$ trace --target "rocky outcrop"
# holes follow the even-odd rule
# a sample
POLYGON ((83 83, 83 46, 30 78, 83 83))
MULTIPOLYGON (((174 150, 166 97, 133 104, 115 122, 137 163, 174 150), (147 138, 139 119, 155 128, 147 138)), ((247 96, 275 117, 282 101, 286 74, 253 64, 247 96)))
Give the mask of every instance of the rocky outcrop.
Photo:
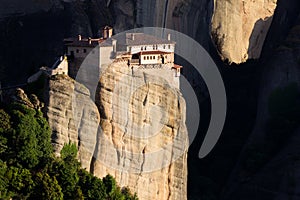
POLYGON ((141 70, 128 68, 126 62, 118 62, 113 64, 103 72, 100 81, 100 86, 97 93, 96 102, 101 114, 100 126, 102 131, 97 138, 98 143, 92 168, 95 175, 102 177, 108 174, 112 174, 121 186, 128 186, 133 192, 137 192, 138 198, 147 200, 158 199, 164 200, 167 199, 186 199, 187 175, 187 159, 188 137, 185 124, 185 103, 179 91, 171 86, 163 79, 157 76, 149 75, 141 70))
MULTIPOLYGON (((300 70, 299 66, 300 44, 300 17, 298 17, 298 22, 290 31, 289 35, 282 45, 279 46, 262 72, 258 102, 256 121, 255 125, 246 145, 232 173, 226 188, 224 191, 222 199, 253 199, 259 197, 258 199, 299 199, 299 186, 300 182, 299 161, 300 152, 299 145, 300 136, 299 125, 298 123, 294 129, 284 129, 284 125, 284 121, 278 122, 283 128, 277 130, 283 134, 281 141, 275 147, 272 152, 267 154, 267 158, 264 159, 264 164, 260 165, 256 171, 249 175, 245 175, 245 170, 243 164, 248 158, 247 150, 256 146, 264 145, 264 149, 269 149, 272 144, 271 139, 278 137, 278 132, 274 131, 268 133, 268 121, 271 117, 269 113, 269 98, 272 92, 278 88, 284 88, 292 83, 296 83, 299 89, 300 83, 300 70)), ((266 154, 264 150, 255 149, 257 155, 253 158, 259 160, 259 156, 266 154)))
POLYGON ((223 60, 226 60, 230 63, 242 63, 250 59, 255 59, 259 58, 268 31, 271 24, 276 6, 277 0, 260 0, 254 1, 224 0, 215 0, 214 7, 214 11, 211 28, 211 34, 219 53, 223 60))
POLYGON ((46 109, 45 113, 52 131, 52 141, 55 153, 58 155, 64 144, 71 142, 76 144, 78 146, 79 154, 79 159, 82 163, 82 167, 87 169, 89 171, 96 143, 97 131, 100 118, 98 110, 94 103, 90 98, 89 90, 74 81, 74 80, 64 75, 58 75, 56 76, 52 76, 49 81, 48 88, 46 91, 47 95, 46 102, 46 109))
POLYGON ((72 142, 78 145, 79 156, 82 166, 98 177, 103 177, 110 173, 115 177, 119 185, 129 187, 132 191, 137 193, 139 198, 147 200, 158 199, 186 199, 187 181, 187 160, 188 138, 185 122, 185 102, 179 90, 172 86, 165 80, 159 76, 150 75, 141 70, 128 68, 127 63, 122 61, 118 61, 109 66, 106 70, 102 70, 100 82, 96 97, 96 105, 90 98, 90 93, 87 88, 65 75, 51 76, 48 86, 45 112, 52 130, 52 140, 57 156, 65 143, 72 142))

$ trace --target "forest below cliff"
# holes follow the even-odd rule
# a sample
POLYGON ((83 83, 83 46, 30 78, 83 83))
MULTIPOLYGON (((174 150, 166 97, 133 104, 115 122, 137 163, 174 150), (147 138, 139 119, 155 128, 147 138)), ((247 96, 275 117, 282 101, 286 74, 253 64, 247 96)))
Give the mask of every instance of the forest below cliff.
MULTIPOLYGON (((101 199, 105 200, 109 199, 114 200, 138 200, 136 194, 133 195, 128 188, 120 188, 113 177, 109 175, 101 179, 94 176, 81 167, 81 163, 77 159, 77 145, 70 143, 65 145, 61 151, 59 158, 54 155, 53 149, 51 143, 51 131, 47 121, 39 109, 30 107, 31 103, 29 99, 23 99, 24 103, 16 102, 6 105, 1 104, 0 113, 0 199, 92 199, 97 200, 101 199)), ((33 95, 37 101, 37 97, 33 95)))

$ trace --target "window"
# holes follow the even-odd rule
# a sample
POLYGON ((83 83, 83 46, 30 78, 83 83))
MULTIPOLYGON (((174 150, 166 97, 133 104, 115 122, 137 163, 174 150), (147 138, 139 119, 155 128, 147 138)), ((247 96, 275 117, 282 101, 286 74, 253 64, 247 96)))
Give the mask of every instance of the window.
POLYGON ((163 49, 165 49, 165 47, 167 46, 163 45, 163 49))
POLYGON ((88 51, 85 49, 82 51, 85 53, 88 51))
POLYGON ((79 53, 79 49, 76 49, 76 53, 79 53))
POLYGON ((147 50, 147 47, 145 45, 144 50, 147 50))
POLYGON ((155 50, 155 45, 153 45, 153 50, 155 50))
POLYGON ((144 60, 146 60, 146 56, 144 56, 144 60))
POLYGON ((172 46, 168 45, 168 49, 172 48, 170 47, 172 46))
POLYGON ((147 56, 147 60, 149 60, 149 56, 147 56))

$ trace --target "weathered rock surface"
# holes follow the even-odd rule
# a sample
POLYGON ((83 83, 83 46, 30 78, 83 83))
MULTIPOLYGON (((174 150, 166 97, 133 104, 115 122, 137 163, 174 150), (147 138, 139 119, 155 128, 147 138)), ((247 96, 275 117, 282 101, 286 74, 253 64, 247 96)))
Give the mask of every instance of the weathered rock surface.
POLYGON ((118 63, 114 63, 104 71, 100 79, 100 87, 98 90, 97 104, 101 114, 101 119, 100 124, 102 131, 98 136, 98 143, 92 168, 95 175, 102 177, 109 173, 113 175, 121 186, 128 186, 133 192, 137 192, 139 198, 143 200, 162 199, 186 199, 187 175, 187 159, 188 137, 185 124, 185 103, 179 91, 171 86, 163 79, 157 76, 149 75, 140 70, 131 70, 124 61, 118 63))
POLYGON ((219 53, 223 60, 228 60, 229 63, 242 63, 249 59, 255 59, 259 58, 267 33, 271 24, 276 6, 277 0, 258 0, 254 1, 226 0, 215 0, 214 7, 214 12, 212 20, 211 34, 219 53))
MULTIPOLYGON (((257 199, 299 199, 299 186, 300 182, 299 159, 300 151, 299 147, 300 133, 298 124, 298 128, 292 132, 286 132, 286 141, 282 141, 280 146, 277 147, 276 152, 267 161, 265 165, 261 166, 257 172, 246 178, 242 176, 243 172, 243 162, 247 159, 246 152, 242 152, 239 160, 233 171, 226 188, 222 199, 243 199, 248 200, 260 197, 257 199)), ((245 149, 251 146, 267 143, 267 121, 270 119, 268 102, 271 92, 280 87, 282 88, 292 83, 297 83, 299 89, 300 84, 300 65, 299 61, 300 57, 300 17, 298 17, 298 22, 290 31, 290 33, 284 43, 280 46, 267 64, 263 71, 260 86, 256 122, 245 149)), ((276 133, 273 134, 275 138, 276 133)))
POLYGON ((64 144, 71 142, 76 144, 78 146, 79 154, 79 158, 82 164, 82 167, 87 169, 89 171, 96 143, 97 131, 100 118, 98 110, 95 104, 90 98, 88 89, 83 86, 81 86, 73 80, 67 76, 61 75, 50 78, 47 92, 48 94, 46 100, 46 114, 50 127, 52 130, 52 141, 55 153, 58 155, 64 144))

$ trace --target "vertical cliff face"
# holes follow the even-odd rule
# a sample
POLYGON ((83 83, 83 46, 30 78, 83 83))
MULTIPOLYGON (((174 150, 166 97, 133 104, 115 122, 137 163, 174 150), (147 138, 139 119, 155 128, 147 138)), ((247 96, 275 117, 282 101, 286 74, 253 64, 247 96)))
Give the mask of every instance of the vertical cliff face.
POLYGON ((231 63, 236 63, 238 64, 244 62, 248 59, 255 59, 259 58, 265 38, 271 24, 277 0, 267 0, 249 1, 229 0, 231 1, 223 0, 215 0, 214 7, 214 12, 212 20, 212 37, 219 52, 223 60, 227 59, 231 63))
POLYGON ((101 114, 100 126, 102 130, 97 139, 98 143, 92 168, 95 175, 102 177, 109 173, 113 175, 121 186, 128 186, 132 191, 137 192, 139 198, 148 200, 157 199, 186 199, 187 173, 187 158, 188 138, 185 123, 185 103, 179 91, 171 86, 163 79, 138 70, 134 71, 127 66, 126 62, 119 62, 113 64, 103 72, 100 81, 100 87, 98 91, 97 104, 101 114))
POLYGON ((79 154, 79 158, 82 163, 82 167, 87 169, 89 171, 96 143, 97 131, 100 118, 98 110, 96 106, 89 96, 89 91, 83 86, 81 86, 73 80, 67 76, 60 75, 51 78, 48 84, 46 103, 46 116, 48 119, 49 124, 52 130, 52 141, 55 153, 58 155, 64 144, 71 142, 76 144, 78 146, 79 154))
MULTIPOLYGON (((270 60, 266 64, 261 76, 260 89, 258 99, 256 122, 248 141, 233 171, 223 195, 223 199, 264 199, 268 198, 273 199, 299 199, 299 185, 300 181, 299 177, 300 173, 299 168, 299 142, 300 138, 299 123, 294 126, 286 125, 285 120, 292 124, 295 119, 289 115, 288 120, 283 117, 277 123, 279 124, 270 123, 270 119, 274 118, 270 113, 270 96, 277 88, 284 88, 295 82, 298 86, 298 91, 300 84, 300 65, 299 61, 300 57, 300 53, 299 49, 300 45, 300 17, 298 17, 297 23, 294 25, 285 41, 276 50, 270 60), (245 165, 251 158, 255 169, 251 173, 247 172, 245 165), (255 157, 249 153, 249 149, 253 149, 255 157), (279 136, 280 141, 274 144, 279 136)), ((296 105, 292 108, 296 110, 299 103, 299 95, 296 100, 296 105)), ((286 96, 283 101, 289 102, 291 97, 286 96)), ((288 104, 283 111, 288 112, 288 104)))
POLYGON ((103 177, 109 174, 113 175, 121 186, 128 186, 132 191, 137 193, 139 198, 147 200, 158 199, 186 199, 187 181, 187 160, 188 138, 185 122, 185 102, 179 90, 160 77, 145 73, 146 70, 133 70, 127 66, 127 62, 119 61, 106 68, 102 74, 96 99, 96 104, 92 101, 88 90, 67 76, 62 75, 51 77, 48 86, 46 102, 46 115, 53 133, 52 140, 57 155, 65 143, 72 142, 78 145, 79 155, 82 166, 98 177, 103 177))
POLYGON ((148 27, 163 27, 176 30, 185 33, 199 41, 203 46, 208 47, 209 35, 209 29, 210 21, 212 13, 213 5, 213 0, 179 0, 147 1, 137 0, 135 6, 136 11, 135 18, 136 25, 139 27, 141 26, 148 27))

